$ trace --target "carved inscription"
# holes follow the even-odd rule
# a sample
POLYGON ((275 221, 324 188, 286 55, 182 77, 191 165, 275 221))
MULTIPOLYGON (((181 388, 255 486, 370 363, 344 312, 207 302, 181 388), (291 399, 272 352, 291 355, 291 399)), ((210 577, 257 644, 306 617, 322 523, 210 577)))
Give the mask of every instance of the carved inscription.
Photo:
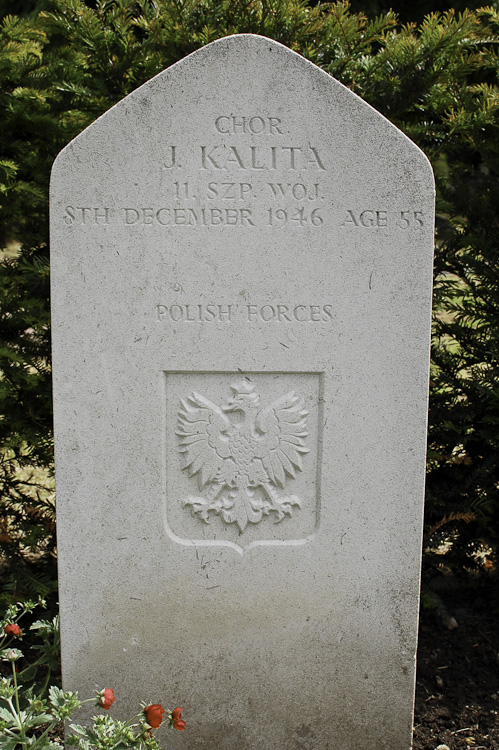
POLYGON ((79 225, 102 224, 109 224, 111 209, 108 207, 81 207, 68 205, 65 209, 63 220, 66 225, 70 226, 74 224, 79 225))
POLYGON ((255 135, 264 133, 272 135, 275 134, 283 135, 281 119, 277 117, 246 116, 222 115, 215 120, 215 128, 219 133, 230 134, 244 133, 255 135))
POLYGON ((298 304, 294 305, 284 304, 266 304, 262 305, 252 304, 241 305, 237 304, 175 304, 158 304, 155 308, 155 317, 158 322, 183 323, 206 323, 219 322, 226 323, 241 322, 254 323, 260 321, 266 323, 330 323, 333 319, 333 306, 329 304, 322 305, 298 304))
POLYGON ((163 207, 159 208, 144 208, 140 209, 130 208, 124 208, 124 222, 126 226, 137 225, 186 226, 255 226, 255 217, 253 211, 247 208, 200 208, 163 207))
POLYGON ((221 171, 226 171, 230 168, 234 167, 239 170, 271 170, 298 171, 312 169, 326 170, 316 147, 287 146, 281 146, 259 147, 255 146, 243 147, 216 145, 214 146, 201 146, 201 170, 211 169, 221 171))
POLYGON ((117 222, 127 227, 151 226, 162 227, 242 227, 250 229, 260 226, 288 227, 292 229, 315 228, 324 224, 325 216, 320 210, 326 198, 321 188, 320 178, 329 168, 328 154, 318 144, 296 142, 296 136, 280 117, 256 113, 238 114, 221 113, 211 124, 213 139, 209 135, 204 143, 189 145, 178 143, 164 145, 158 166, 161 186, 157 205, 128 205, 117 207, 83 207, 67 205, 63 218, 65 224, 79 226, 117 222))
MULTIPOLYGON (((124 207, 117 209, 109 207, 82 207, 69 205, 64 208, 63 221, 69 226, 107 225, 113 223, 129 226, 193 227, 198 226, 237 226, 254 227, 261 224, 278 228, 286 227, 320 227, 324 222, 326 214, 319 208, 314 208, 311 202, 323 200, 318 193, 319 184, 289 183, 266 184, 273 196, 283 201, 287 193, 303 195, 303 205, 292 208, 269 207, 263 212, 256 213, 254 209, 236 206, 215 208, 209 204, 215 197, 221 201, 245 201, 256 196, 250 183, 212 183, 207 184, 206 193, 207 206, 201 208, 174 206, 124 207)), ((336 222, 339 226, 354 229, 364 229, 396 227, 404 231, 419 231, 425 224, 424 212, 408 210, 400 211, 374 210, 368 209, 361 211, 347 210, 342 218, 336 222)), ((182 190, 188 191, 188 183, 182 183, 182 190)), ((175 183, 173 188, 177 191, 179 183, 175 183)))
POLYGON ((249 524, 257 524, 265 517, 271 516, 276 524, 293 514, 294 508, 301 508, 301 500, 295 495, 281 494, 280 490, 301 471, 303 458, 309 451, 306 445, 307 431, 306 420, 308 412, 303 409, 303 400, 291 390, 266 407, 261 407, 259 395, 252 381, 247 377, 231 385, 232 396, 219 406, 204 396, 194 392, 180 402, 176 433, 184 471, 198 483, 200 494, 186 497, 182 504, 190 507, 194 516, 206 523, 210 523, 210 513, 217 515, 227 524, 235 524, 242 534, 249 524))
POLYGON ((298 142, 290 127, 281 118, 257 113, 235 114, 224 113, 216 117, 211 124, 213 141, 195 145, 167 144, 159 157, 158 172, 161 186, 157 205, 128 205, 116 207, 67 205, 63 217, 64 223, 70 226, 105 225, 115 222, 129 228, 153 226, 169 228, 184 227, 239 227, 247 230, 259 227, 272 227, 279 230, 315 230, 328 223, 354 230, 397 228, 401 230, 417 231, 424 226, 423 212, 409 208, 399 211, 391 211, 384 207, 378 208, 336 210, 338 196, 328 196, 320 179, 332 166, 330 155, 320 144, 298 142))
POLYGON ((385 228, 393 224, 400 229, 404 229, 420 230, 424 225, 423 211, 411 211, 389 212, 386 210, 372 210, 368 209, 358 212, 351 210, 347 210, 346 215, 340 226, 346 227, 365 228, 385 228))

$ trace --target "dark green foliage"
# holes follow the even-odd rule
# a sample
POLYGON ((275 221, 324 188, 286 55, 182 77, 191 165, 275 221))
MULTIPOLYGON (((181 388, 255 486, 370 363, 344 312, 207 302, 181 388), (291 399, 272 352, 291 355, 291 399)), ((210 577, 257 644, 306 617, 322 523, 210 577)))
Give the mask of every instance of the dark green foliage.
POLYGON ((0 231, 3 244, 20 242, 21 252, 3 264, 0 280, 2 307, 0 314, 0 444, 4 489, 0 505, 4 517, 0 544, 10 560, 21 557, 26 565, 32 552, 50 560, 53 546, 51 504, 19 483, 16 465, 50 466, 52 448, 50 390, 47 193, 50 166, 60 148, 109 107, 156 73, 216 38, 238 32, 260 33, 282 42, 322 67, 376 107, 420 145, 434 165, 437 185, 437 219, 435 315, 432 362, 427 503, 427 566, 431 571, 443 560, 458 571, 492 562, 499 528, 498 249, 499 160, 498 16, 493 9, 429 15, 421 25, 400 26, 392 12, 371 20, 350 10, 347 2, 315 3, 304 0, 126 0, 51 0, 43 11, 27 19, 5 17, 0 28, 0 231), (443 538, 451 542, 444 558, 433 550, 443 538))
POLYGON ((351 5, 352 12, 364 12, 370 17, 375 17, 386 13, 391 10, 395 12, 399 18, 401 22, 422 22, 425 16, 434 12, 446 12, 452 9, 459 12, 465 11, 468 9, 477 9, 485 5, 479 0, 452 0, 420 0, 416 4, 411 0, 352 0, 351 5))
POLYGON ((26 16, 46 8, 48 0, 0 0, 0 18, 10 15, 26 16))

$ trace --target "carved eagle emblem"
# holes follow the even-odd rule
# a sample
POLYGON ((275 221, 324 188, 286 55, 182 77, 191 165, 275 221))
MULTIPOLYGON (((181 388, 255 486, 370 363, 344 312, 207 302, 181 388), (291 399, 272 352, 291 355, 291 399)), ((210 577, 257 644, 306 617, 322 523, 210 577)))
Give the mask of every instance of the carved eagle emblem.
POLYGON ((307 436, 306 419, 308 412, 303 409, 303 400, 291 390, 265 408, 260 408, 260 397, 250 378, 244 378, 230 386, 233 396, 220 406, 196 392, 181 400, 176 431, 184 470, 191 477, 197 477, 200 495, 186 497, 184 505, 191 506, 192 512, 208 524, 210 512, 220 516, 225 523, 236 524, 242 533, 249 523, 255 524, 272 513, 276 523, 291 515, 295 506, 301 507, 300 499, 295 495, 279 494, 289 477, 293 479, 302 468, 302 457, 309 452, 305 444, 307 436))

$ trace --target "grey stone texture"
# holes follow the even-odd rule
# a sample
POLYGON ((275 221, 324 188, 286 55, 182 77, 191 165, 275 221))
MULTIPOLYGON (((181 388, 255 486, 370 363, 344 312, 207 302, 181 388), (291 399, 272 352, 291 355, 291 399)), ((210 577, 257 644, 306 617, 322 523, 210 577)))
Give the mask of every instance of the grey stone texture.
POLYGON ((51 191, 54 385, 63 685, 87 695, 95 688, 116 688, 115 714, 129 716, 142 700, 185 708, 186 732, 164 732, 165 747, 216 750, 408 750, 411 743, 424 481, 432 269, 434 188, 431 167, 421 151, 381 115, 317 67, 275 41, 251 34, 220 39, 156 76, 102 116, 63 150, 54 164, 51 191))

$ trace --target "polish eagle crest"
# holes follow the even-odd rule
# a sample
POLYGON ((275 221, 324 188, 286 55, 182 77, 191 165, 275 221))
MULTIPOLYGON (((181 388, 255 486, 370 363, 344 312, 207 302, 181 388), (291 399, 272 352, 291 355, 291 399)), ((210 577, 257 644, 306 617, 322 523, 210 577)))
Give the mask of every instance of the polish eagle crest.
POLYGON ((303 400, 292 391, 277 399, 267 407, 261 408, 259 394, 250 378, 244 378, 230 386, 233 396, 220 406, 196 392, 181 400, 176 431, 184 471, 191 477, 197 476, 200 495, 186 497, 183 505, 191 507, 192 513, 209 524, 210 513, 218 514, 226 524, 235 524, 242 534, 249 523, 256 524, 271 513, 276 523, 291 515, 295 506, 301 508, 301 500, 295 495, 280 494, 289 478, 294 479, 302 469, 302 457, 309 452, 305 442, 308 434, 303 400))

